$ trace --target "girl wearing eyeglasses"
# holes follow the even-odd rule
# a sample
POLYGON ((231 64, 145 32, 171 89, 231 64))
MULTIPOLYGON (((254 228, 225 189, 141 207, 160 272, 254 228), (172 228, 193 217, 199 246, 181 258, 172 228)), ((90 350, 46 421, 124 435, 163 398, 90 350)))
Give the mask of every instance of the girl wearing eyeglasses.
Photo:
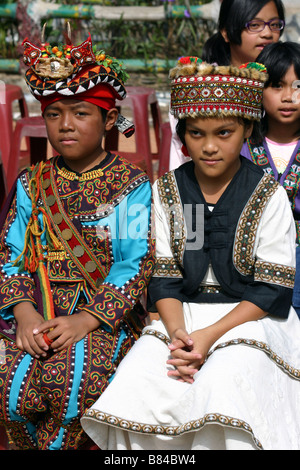
POLYGON ((218 23, 218 32, 209 39, 204 46, 202 54, 202 59, 210 62, 215 62, 221 65, 230 65, 238 66, 246 62, 255 61, 257 57, 266 45, 276 42, 279 40, 285 26, 284 7, 281 0, 223 0, 221 4, 218 23))
POLYGON ((265 173, 272 174, 275 178, 286 190, 289 198, 295 221, 297 237, 296 260, 296 274, 293 298, 293 305, 300 318, 300 180, 300 44, 289 42, 278 42, 278 43, 267 46, 258 57, 257 61, 264 64, 267 69, 269 77, 263 93, 263 105, 265 113, 259 129, 259 133, 255 132, 244 145, 241 154, 251 160, 263 169, 265 173))
MULTIPOLYGON (((278 42, 284 30, 285 22, 284 6, 281 0, 222 0, 219 14, 218 25, 218 32, 209 39, 205 44, 202 53, 202 59, 209 63, 216 63, 219 65, 230 65, 239 66, 245 62, 254 62, 265 46, 274 42, 278 42)), ((169 163, 169 170, 174 169, 190 159, 178 138, 175 131, 176 121, 170 114, 170 122, 172 134, 169 163)))

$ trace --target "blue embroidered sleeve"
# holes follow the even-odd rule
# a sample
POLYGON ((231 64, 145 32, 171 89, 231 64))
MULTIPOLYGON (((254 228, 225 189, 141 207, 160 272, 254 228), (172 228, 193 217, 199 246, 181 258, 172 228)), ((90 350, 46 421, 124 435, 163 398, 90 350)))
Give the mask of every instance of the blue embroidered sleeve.
POLYGON ((151 277, 154 261, 153 251, 151 245, 151 188, 149 182, 141 185, 124 198, 106 220, 101 220, 102 225, 108 224, 112 229, 111 240, 113 263, 107 276, 92 301, 87 304, 83 309, 99 318, 108 328, 113 330, 118 327, 120 321, 133 307, 143 292, 151 277))
POLYGON ((33 294, 34 288, 34 282, 31 275, 25 271, 19 272, 18 266, 14 265, 15 261, 22 252, 24 247, 25 234, 27 225, 31 214, 31 201, 27 196, 19 179, 17 186, 16 194, 13 200, 0 236, 0 245, 1 269, 0 278, 1 282, 0 289, 0 305, 1 317, 7 321, 13 318, 12 306, 22 301, 28 301, 36 305, 33 294))

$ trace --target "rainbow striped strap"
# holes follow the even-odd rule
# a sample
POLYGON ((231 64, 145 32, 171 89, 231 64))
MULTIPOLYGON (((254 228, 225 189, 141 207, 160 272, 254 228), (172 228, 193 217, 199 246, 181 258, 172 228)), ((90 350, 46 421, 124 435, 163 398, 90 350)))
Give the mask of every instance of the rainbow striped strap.
POLYGON ((99 263, 94 254, 86 244, 68 216, 64 209, 56 186, 53 169, 51 162, 46 162, 43 170, 42 179, 42 187, 41 194, 45 209, 57 234, 57 235, 65 250, 76 265, 84 277, 93 289, 98 289, 107 275, 106 271, 99 263))

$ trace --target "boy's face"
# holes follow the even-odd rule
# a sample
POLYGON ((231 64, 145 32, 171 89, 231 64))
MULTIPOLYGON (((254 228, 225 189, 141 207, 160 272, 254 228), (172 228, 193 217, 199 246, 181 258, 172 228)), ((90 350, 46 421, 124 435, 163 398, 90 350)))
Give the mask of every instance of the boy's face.
POLYGON ((230 181, 239 168, 240 164, 239 155, 245 139, 251 136, 252 126, 246 127, 237 117, 232 118, 187 118, 186 123, 186 128, 185 139, 187 150, 195 165, 195 171, 198 181, 205 179, 207 183, 210 181, 214 183, 230 181))
POLYGON ((107 112, 107 121, 103 122, 101 111, 99 107, 89 102, 70 99, 63 99, 48 105, 44 112, 44 117, 50 143, 59 154, 62 155, 65 161, 72 170, 80 172, 89 170, 101 161, 106 154, 102 147, 102 142, 104 134, 113 126, 118 114, 117 110, 113 109, 107 112))

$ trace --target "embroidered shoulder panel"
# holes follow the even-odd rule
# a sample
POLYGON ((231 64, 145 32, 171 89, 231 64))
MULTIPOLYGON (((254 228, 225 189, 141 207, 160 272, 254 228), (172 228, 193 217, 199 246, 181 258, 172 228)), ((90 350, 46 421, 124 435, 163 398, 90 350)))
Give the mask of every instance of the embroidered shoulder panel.
POLYGON ((300 152, 298 152, 295 158, 295 162, 291 167, 289 171, 286 175, 284 180, 282 184, 287 193, 289 199, 291 204, 292 211, 294 211, 296 207, 296 198, 299 191, 300 179, 300 152))
POLYGON ((295 220, 296 236, 296 241, 299 246, 300 244, 300 222, 299 220, 295 220))
POLYGON ((254 253, 254 248, 258 227, 265 208, 268 202, 280 185, 270 174, 262 178, 247 203, 240 217, 236 231, 233 252, 233 263, 237 270, 243 275, 250 275, 254 273, 254 266, 255 262, 254 253))
POLYGON ((248 148, 253 162, 258 166, 263 169, 266 175, 267 174, 274 176, 274 173, 271 166, 265 149, 263 145, 252 145, 248 138, 247 145, 248 143, 248 148))
MULTIPOLYGON (((118 156, 115 156, 104 168, 84 173, 79 175, 64 168, 62 169, 58 167, 56 158, 47 161, 48 164, 52 164, 57 187, 61 199, 71 200, 68 202, 70 214, 74 213, 82 222, 86 222, 98 220, 108 216, 114 209, 118 205, 133 191, 142 184, 150 180, 148 176, 140 169, 118 156), (75 207, 72 206, 72 200, 75 207)), ((25 192, 29 198, 29 184, 33 167, 22 175, 20 179, 25 192)), ((42 206, 42 200, 40 199, 37 204, 42 206)))
POLYGON ((16 217, 17 212, 16 203, 16 197, 14 197, 10 208, 8 212, 0 234, 0 279, 6 278, 5 272, 1 270, 3 266, 11 261, 11 251, 6 249, 6 237, 9 230, 16 217))
POLYGON ((294 287, 295 275, 296 270, 292 267, 267 262, 257 261, 255 264, 255 269, 254 280, 263 282, 274 283, 280 285, 284 287, 292 288, 294 287))
POLYGON ((156 258, 155 266, 153 274, 153 277, 168 278, 182 278, 182 273, 178 265, 177 261, 173 258, 167 258, 160 257, 156 258))
MULTIPOLYGON (((299 191, 300 177, 300 146, 296 153, 293 161, 289 168, 284 171, 285 176, 283 182, 281 179, 281 183, 288 195, 291 205, 293 211, 295 210, 296 204, 296 198, 299 191)), ((271 166, 265 147, 262 145, 253 145, 248 139, 248 148, 253 162, 264 170, 265 173, 274 176, 274 172, 271 166)), ((299 243, 300 238, 298 238, 299 243)))
MULTIPOLYGON (((28 168, 28 171, 24 172, 19 178, 23 188, 29 199, 30 197, 29 188, 29 184, 31 177, 31 168, 28 168)), ((41 206, 42 203, 42 200, 40 198, 39 202, 41 206)))
POLYGON ((184 218, 181 201, 174 173, 175 172, 171 171, 162 176, 158 181, 158 189, 162 205, 167 216, 168 224, 169 222, 171 248, 175 259, 183 267, 183 259, 185 243, 185 227, 184 218))

